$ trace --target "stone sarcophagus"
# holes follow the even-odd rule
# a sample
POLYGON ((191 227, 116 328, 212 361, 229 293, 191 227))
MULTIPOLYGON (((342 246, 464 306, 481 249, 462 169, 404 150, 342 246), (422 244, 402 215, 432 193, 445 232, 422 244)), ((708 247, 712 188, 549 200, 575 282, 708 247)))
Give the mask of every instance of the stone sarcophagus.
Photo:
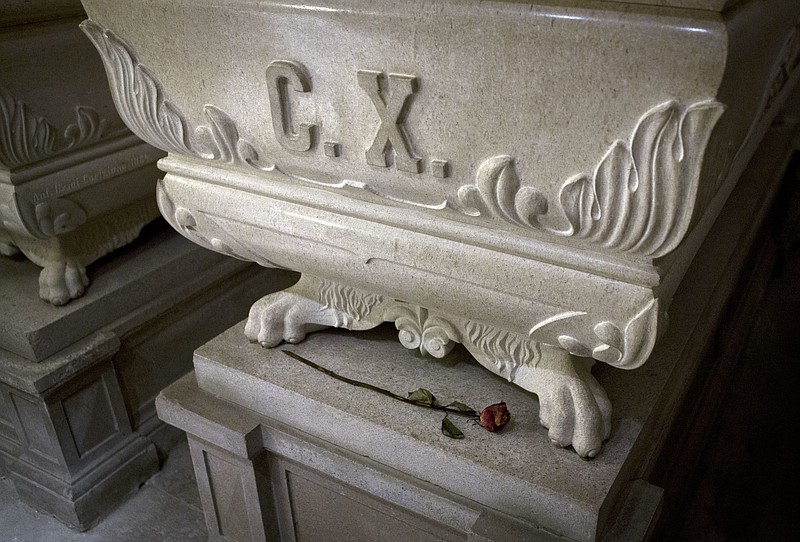
POLYGON ((78 0, 52 2, 9 2, 0 16, 0 254, 9 255, 20 252, 41 267, 39 297, 58 306, 82 295, 89 282, 85 266, 134 239, 143 226, 159 215, 153 195, 157 173, 154 162, 164 154, 139 139, 127 129, 115 111, 111 96, 102 81, 103 67, 77 26, 84 16, 78 0))
POLYGON ((201 245, 235 257, 303 273, 297 285, 259 300, 251 309, 245 335, 267 346, 302 340, 308 332, 332 326, 361 331, 393 320, 404 346, 441 357, 459 342, 486 368, 539 395, 541 420, 554 444, 573 447, 580 456, 595 457, 610 432, 611 404, 589 370, 596 360, 627 370, 643 365, 665 327, 671 299, 683 275, 796 76, 800 6, 792 0, 765 2, 706 0, 553 3, 442 1, 377 2, 362 0, 291 2, 240 0, 234 2, 82 0, 90 18, 81 26, 101 54, 119 114, 136 135, 170 154, 159 163, 166 175, 157 188, 161 212, 179 232, 201 245))

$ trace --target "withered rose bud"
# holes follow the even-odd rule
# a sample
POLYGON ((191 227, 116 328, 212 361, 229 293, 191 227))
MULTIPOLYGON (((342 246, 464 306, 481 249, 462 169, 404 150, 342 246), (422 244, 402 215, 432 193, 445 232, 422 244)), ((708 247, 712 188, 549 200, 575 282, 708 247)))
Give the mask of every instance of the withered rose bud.
POLYGON ((490 432, 500 431, 510 420, 510 413, 507 408, 505 402, 501 402, 496 404, 490 405, 483 409, 480 414, 479 421, 480 425, 490 432))

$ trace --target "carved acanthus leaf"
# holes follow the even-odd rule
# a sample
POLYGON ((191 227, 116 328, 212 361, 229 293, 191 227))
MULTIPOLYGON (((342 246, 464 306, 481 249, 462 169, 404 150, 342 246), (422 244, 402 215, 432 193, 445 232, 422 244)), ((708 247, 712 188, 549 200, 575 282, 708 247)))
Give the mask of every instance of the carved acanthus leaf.
POLYGON ((198 126, 194 131, 197 141, 192 140, 190 127, 183 113, 167 99, 161 85, 146 67, 142 65, 132 49, 112 32, 89 19, 79 25, 98 50, 103 61, 116 107, 126 125, 139 137, 154 146, 171 153, 191 156, 243 166, 247 165, 269 171, 275 166, 260 164, 258 153, 251 143, 241 137, 233 120, 222 109, 208 104, 202 109, 210 124, 198 126))
POLYGON ((712 131, 725 107, 715 101, 703 101, 682 109, 676 102, 668 102, 652 109, 641 118, 629 140, 615 142, 592 173, 573 177, 562 186, 559 195, 560 210, 570 226, 566 229, 559 229, 543 223, 541 219, 549 209, 544 197, 532 187, 521 186, 512 159, 507 156, 491 157, 480 166, 474 185, 461 186, 458 193, 458 209, 469 215, 486 215, 560 236, 580 238, 613 251, 651 257, 659 257, 673 250, 687 233, 693 213, 705 150, 712 131))
POLYGON ((177 109, 165 99, 160 85, 144 66, 139 63, 135 55, 122 40, 92 21, 88 20, 79 25, 100 53, 109 81, 113 99, 121 117, 126 124, 138 137, 163 150, 183 154, 195 154, 191 149, 186 121, 177 109))
POLYGON ((208 151, 197 151, 202 158, 238 165, 246 164, 258 169, 269 171, 274 170, 274 165, 265 165, 260 163, 258 153, 251 143, 240 137, 238 130, 233 120, 221 109, 212 105, 206 105, 203 111, 210 122, 210 126, 198 126, 194 132, 201 138, 207 141, 206 146, 208 151))
POLYGON ((90 107, 78 106, 74 110, 76 118, 76 123, 69 125, 64 131, 64 137, 68 142, 66 149, 79 147, 85 144, 99 140, 105 134, 108 123, 106 119, 101 119, 99 113, 90 107))
POLYGON ((654 257, 661 256, 675 249, 688 230, 694 207, 705 149, 713 128, 724 109, 720 103, 710 101, 692 105, 682 112, 673 101, 655 108, 641 119, 629 143, 615 142, 591 177, 581 176, 566 182, 560 193, 561 206, 571 225, 569 234, 618 251, 654 257))
POLYGON ((516 172, 512 157, 503 155, 491 158, 485 161, 479 168, 474 185, 465 185, 459 188, 457 195, 460 207, 465 213, 473 216, 486 215, 506 220, 517 225, 542 228, 538 221, 539 217, 547 212, 547 202, 544 196, 531 187, 522 187, 516 172))
POLYGON ((59 130, 44 118, 36 116, 24 102, 14 99, 8 90, 0 87, 0 162, 9 167, 16 167, 30 164, 67 150, 80 147, 98 140, 104 135, 108 121, 101 119, 98 112, 91 108, 83 106, 74 107, 76 122, 64 128, 63 137, 59 135, 59 130))

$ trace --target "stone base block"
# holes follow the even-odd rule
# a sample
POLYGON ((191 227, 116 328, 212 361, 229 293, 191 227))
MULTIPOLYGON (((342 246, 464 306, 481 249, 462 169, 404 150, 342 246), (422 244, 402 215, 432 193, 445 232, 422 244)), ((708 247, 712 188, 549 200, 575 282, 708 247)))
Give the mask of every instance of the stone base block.
POLYGON ((64 480, 25 461, 16 461, 10 474, 20 499, 33 508, 53 515, 69 526, 79 530, 85 530, 111 509, 126 499, 160 469, 155 445, 135 433, 122 447, 107 455, 104 461, 76 480, 64 480))
POLYGON ((243 339, 244 323, 239 323, 195 352, 195 372, 167 388, 155 402, 160 418, 188 432, 209 531, 213 540, 384 540, 396 537, 418 540, 646 540, 658 518, 663 490, 647 482, 693 380, 708 351, 736 284, 747 270, 742 268, 795 145, 795 117, 774 124, 693 262, 673 300, 669 328, 646 365, 630 372, 597 365, 593 372, 615 406, 610 439, 599 456, 589 462, 549 443, 546 430, 538 425, 539 405, 535 396, 485 371, 460 346, 440 360, 410 354, 397 342, 391 326, 360 333, 334 331, 315 334, 302 343, 266 350, 243 339), (339 381, 281 353, 286 348, 341 375, 403 394, 420 387, 430 389, 443 405, 456 400, 477 408, 505 400, 512 414, 511 424, 499 435, 454 417, 466 438, 453 441, 440 433, 441 413, 405 404, 339 381))
POLYGON ((37 267, 25 260, 0 260, 0 296, 4 301, 0 329, 0 457, 22 500, 40 511, 51 514, 72 527, 83 531, 132 493, 159 468, 159 453, 167 449, 181 434, 157 419, 153 402, 158 391, 191 369, 191 353, 196 347, 246 315, 250 304, 264 293, 290 285, 294 276, 235 261, 211 252, 186 241, 160 222, 146 228, 138 241, 92 268, 96 286, 85 296, 64 307, 54 307, 28 295, 37 288, 37 267))
POLYGON ((655 516, 662 491, 641 481, 615 480, 615 468, 623 459, 621 447, 606 450, 600 459, 586 463, 574 454, 543 444, 520 454, 546 432, 536 424, 537 405, 531 396, 479 367, 460 351, 439 362, 407 355, 389 326, 361 334, 326 333, 314 336, 295 350, 343 374, 402 392, 421 386, 430 388, 443 403, 456 399, 476 406, 505 399, 514 419, 504 433, 490 434, 477 425, 453 418, 466 435, 465 440, 450 440, 439 431, 442 415, 349 387, 272 350, 266 365, 257 346, 250 353, 254 364, 241 363, 249 348, 233 348, 241 329, 239 325, 206 346, 196 360, 196 375, 188 375, 165 390, 156 402, 161 418, 187 431, 211 540, 385 540, 389 539, 502 541, 523 540, 559 541, 554 531, 575 540, 593 540, 601 504, 609 485, 617 481, 626 508, 624 536, 641 539, 655 516), (231 365, 219 364, 218 354, 231 356, 231 365), (233 387, 240 398, 232 401, 233 387))

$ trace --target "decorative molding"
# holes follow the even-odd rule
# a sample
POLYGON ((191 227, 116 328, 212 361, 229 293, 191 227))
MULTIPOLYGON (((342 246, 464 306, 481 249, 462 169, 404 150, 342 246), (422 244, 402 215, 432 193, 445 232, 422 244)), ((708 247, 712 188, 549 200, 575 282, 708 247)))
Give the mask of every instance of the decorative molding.
POLYGON ((67 126, 61 136, 58 129, 45 119, 35 115, 23 101, 14 99, 9 91, 0 86, 0 162, 9 167, 16 167, 31 164, 59 153, 93 143, 101 139, 105 134, 108 121, 101 118, 98 112, 90 107, 78 106, 74 108, 76 122, 67 126))
POLYGON ((227 255, 243 261, 253 262, 265 267, 277 268, 281 269, 282 267, 260 256, 257 249, 251 249, 232 235, 210 215, 203 213, 204 225, 200 228, 194 213, 184 207, 176 206, 164 189, 163 180, 158 182, 156 189, 156 198, 159 209, 162 215, 174 229, 193 242, 213 251, 227 255))
POLYGON ((106 216, 85 220, 85 212, 76 204, 67 200, 52 200, 36 205, 36 211, 43 231, 54 237, 53 239, 39 239, 26 235, 11 235, 16 246, 30 261, 43 268, 39 277, 39 294, 42 299, 56 305, 62 305, 82 295, 89 282, 84 268, 99 258, 133 241, 139 234, 143 226, 158 216, 158 210, 152 198, 146 198, 127 205, 106 216), (80 229, 58 231, 58 228, 68 225, 73 221, 80 220, 83 216, 80 229))
POLYGON ((208 104, 202 109, 210 124, 199 126, 192 131, 184 115, 166 98, 162 87, 125 42, 93 21, 87 20, 80 25, 101 54, 116 104, 122 118, 133 132, 150 144, 169 152, 278 173, 289 178, 328 188, 356 188, 397 203, 438 211, 450 207, 470 216, 484 216, 507 222, 517 227, 532 228, 556 236, 577 238, 612 251, 643 257, 658 258, 675 249, 689 229, 699 185, 704 153, 712 131, 724 109, 724 105, 712 100, 698 102, 685 107, 673 101, 664 103, 643 114, 628 140, 614 142, 592 173, 577 175, 566 181, 559 192, 556 217, 550 216, 548 199, 534 187, 521 185, 512 157, 503 155, 487 159, 477 170, 475 183, 459 187, 454 199, 432 204, 417 202, 384 194, 365 183, 347 180, 329 183, 294 175, 263 161, 253 143, 241 137, 233 119, 221 109, 208 104), (569 224, 566 228, 552 227, 553 221, 569 224))
MULTIPOLYGON (((560 348, 542 345, 527 337, 483 323, 439 316, 420 306, 388 298, 307 275, 302 275, 300 281, 286 290, 265 296, 252 305, 245 328, 245 335, 250 340, 269 347, 276 346, 282 342, 296 343, 304 339, 309 332, 332 326, 355 330, 371 329, 386 321, 393 321, 399 332, 397 336, 404 347, 442 358, 459 342, 488 370, 539 396, 540 422, 550 429, 549 436, 559 446, 573 445, 576 452, 583 457, 594 457, 610 433, 611 407, 605 392, 589 371, 594 361, 574 358, 560 348), (358 304, 359 319, 347 315, 358 304)), ((605 337, 612 328, 599 325, 598 332, 605 337)), ((609 337, 613 342, 621 337, 609 337)))
POLYGON ((565 350, 575 355, 583 357, 590 357, 616 367, 627 369, 634 369, 639 367, 647 360, 654 346, 658 330, 657 324, 658 320, 659 303, 657 299, 653 299, 640 311, 627 322, 623 330, 616 324, 607 320, 596 323, 592 329, 593 335, 600 341, 588 346, 569 334, 558 335, 558 344, 565 350))
POLYGON ((66 198, 52 198, 41 202, 35 203, 24 197, 12 193, 6 201, 0 204, 0 230, 5 229, 11 232, 22 233, 40 239, 46 239, 67 233, 86 223, 88 215, 85 209, 78 204, 66 198))
POLYGON ((319 290, 320 300, 326 308, 333 308, 348 315, 351 318, 358 321, 365 319, 370 312, 379 304, 383 302, 382 296, 366 292, 344 285, 325 280, 321 280, 319 290))
POLYGON ((76 228, 86 222, 87 218, 87 214, 78 204, 66 199, 58 198, 54 198, 47 201, 36 204, 35 209, 36 222, 41 232, 45 235, 49 237, 60 235, 76 228))
POLYGON ((518 226, 525 226, 543 230, 549 229, 539 222, 539 217, 547 212, 548 206, 546 198, 533 187, 522 187, 511 156, 502 155, 491 158, 483 162, 479 167, 474 184, 461 186, 457 193, 458 204, 454 206, 465 214, 472 216, 486 216, 503 220, 518 226))
MULTIPOLYGON (((462 343, 478 358, 489 361, 495 366, 492 370, 511 380, 519 365, 536 364, 538 344, 557 346, 579 357, 587 357, 626 369, 636 368, 645 362, 654 345, 658 329, 659 303, 653 298, 627 321, 610 320, 602 314, 579 311, 553 312, 553 307, 539 306, 540 320, 534 322, 527 333, 516 333, 481 322, 441 317, 432 314, 426 309, 328 280, 319 279, 315 292, 303 294, 316 298, 325 310, 336 315, 336 323, 326 324, 351 329, 355 324, 366 324, 377 319, 396 322, 400 340, 406 347, 439 356, 449 352, 452 342, 462 343)), ((236 219, 217 217, 206 211, 194 211, 174 204, 161 181, 157 186, 157 201, 162 214, 175 229, 192 241, 211 250, 268 267, 285 268, 261 255, 277 246, 271 242, 262 243, 258 236, 244 235, 248 243, 241 242, 231 233, 249 225, 236 219)), ((356 256, 349 252, 346 257, 356 256)))
MULTIPOLYGON (((196 128, 195 133, 200 141, 205 140, 207 151, 194 151, 203 158, 241 166, 246 165, 265 171, 271 171, 275 169, 274 165, 265 165, 260 162, 258 153, 250 142, 240 137, 238 130, 234 122, 225 112, 213 105, 206 105, 203 110, 210 123, 210 126, 200 126, 196 128)), ((203 146, 201 142, 200 146, 201 150, 203 146)))
POLYGON ((464 343, 476 358, 483 357, 495 365, 494 372, 510 381, 514 380, 519 367, 531 365, 535 367, 541 356, 539 344, 523 336, 492 326, 467 320, 465 327, 465 332, 462 338, 464 343), (475 348, 484 355, 475 354, 475 348))
POLYGON ((355 188, 397 203, 433 210, 441 210, 447 207, 447 201, 430 204, 384 194, 363 182, 348 180, 325 182, 287 172, 270 163, 264 163, 254 145, 249 141, 241 137, 234 121, 225 111, 214 105, 205 105, 203 111, 210 124, 194 128, 194 139, 190 136, 192 130, 184 114, 168 100, 160 83, 140 61, 131 47, 111 31, 90 20, 85 20, 80 26, 96 47, 104 63, 114 101, 121 117, 131 131, 148 143, 167 152, 221 162, 241 167, 252 167, 262 171, 270 171, 301 182, 333 189, 355 188))
POLYGON ((86 20, 79 25, 98 50, 103 61, 116 107, 122 119, 133 133, 150 144, 163 150, 181 154, 198 155, 191 147, 186 121, 182 114, 169 102, 165 100, 161 86, 145 67, 141 65, 135 55, 123 41, 91 20, 86 20))
POLYGON ((570 226, 560 230, 543 222, 549 206, 546 198, 533 187, 521 185, 511 156, 489 158, 480 166, 473 185, 464 185, 458 190, 456 208, 469 216, 486 216, 560 236, 579 238, 616 252, 656 258, 672 251, 687 233, 693 212, 704 154, 712 131, 724 109, 722 104, 709 100, 682 108, 675 102, 668 102, 651 109, 641 118, 628 141, 617 140, 609 149, 592 174, 580 174, 566 181, 559 193, 559 210, 570 226))

